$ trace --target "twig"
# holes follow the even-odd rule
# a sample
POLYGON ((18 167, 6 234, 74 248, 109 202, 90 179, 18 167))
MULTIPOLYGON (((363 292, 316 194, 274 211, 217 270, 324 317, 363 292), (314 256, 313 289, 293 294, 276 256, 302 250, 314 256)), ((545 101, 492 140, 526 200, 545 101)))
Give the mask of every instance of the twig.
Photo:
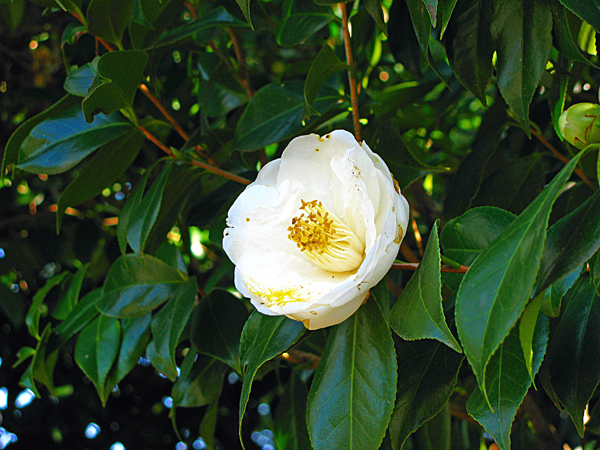
POLYGON ((357 84, 355 76, 355 69, 350 38, 349 25, 349 21, 346 3, 341 3, 339 4, 342 14, 342 27, 344 35, 344 40, 346 56, 346 60, 349 67, 348 75, 349 79, 349 87, 351 99, 353 121, 354 127, 354 133, 358 142, 362 141, 361 135, 360 122, 359 107, 357 89, 357 84))
MULTIPOLYGON (((547 148, 552 152, 554 156, 564 163, 568 165, 569 159, 564 156, 548 141, 533 127, 531 127, 531 133, 547 148)), ((587 184, 594 190, 597 188, 595 186, 579 168, 575 167, 574 172, 587 184)))

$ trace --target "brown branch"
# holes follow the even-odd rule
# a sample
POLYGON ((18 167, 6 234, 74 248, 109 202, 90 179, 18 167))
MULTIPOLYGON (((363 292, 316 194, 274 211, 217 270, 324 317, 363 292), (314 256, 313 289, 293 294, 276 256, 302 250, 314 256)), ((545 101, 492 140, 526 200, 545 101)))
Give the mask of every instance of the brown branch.
MULTIPOLYGON (((569 164, 569 159, 563 155, 533 127, 531 127, 531 133, 547 148, 551 151, 553 155, 565 164, 569 164)), ((587 184, 594 190, 596 189, 595 186, 579 168, 575 167, 574 172, 587 184)))
MULTIPOLYGON (((217 167, 195 160, 190 161, 190 165, 191 164, 216 174, 228 179, 247 185, 251 183, 251 181, 245 178, 223 170, 217 167)), ((174 157, 173 152, 154 136, 145 128, 142 125, 137 127, 143 132, 145 136, 162 150, 170 156, 174 157)))
POLYGON ((250 80, 249 74, 248 67, 246 63, 243 49, 241 45, 238 37, 234 30, 227 28, 227 32, 228 32, 232 41, 235 53, 242 72, 242 76, 237 78, 239 82, 245 90, 249 100, 253 97, 254 91, 251 85, 250 80))
POLYGON ((138 87, 144 94, 159 110, 163 115, 173 126, 178 133, 185 141, 189 140, 189 136, 176 121, 158 99, 150 92, 148 88, 145 84, 141 83, 138 87))
POLYGON ((361 142, 362 140, 361 136, 359 108, 357 88, 357 84, 355 76, 355 68, 350 38, 348 13, 346 3, 341 3, 339 4, 342 14, 342 27, 344 35, 344 40, 346 56, 346 60, 349 67, 348 73, 349 81, 349 87, 351 99, 353 121, 354 127, 354 133, 357 141, 361 142))
MULTIPOLYGON (((460 265, 457 269, 447 265, 440 265, 441 272, 452 273, 465 273, 469 270, 469 266, 460 265)), ((414 271, 419 267, 420 263, 392 263, 391 269, 409 270, 414 271)))

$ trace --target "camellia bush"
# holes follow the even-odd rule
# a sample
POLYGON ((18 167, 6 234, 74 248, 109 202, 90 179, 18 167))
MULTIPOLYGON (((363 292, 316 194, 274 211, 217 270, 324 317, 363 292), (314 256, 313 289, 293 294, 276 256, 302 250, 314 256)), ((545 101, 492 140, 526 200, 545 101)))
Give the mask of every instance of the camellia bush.
POLYGON ((600 449, 600 267, 600 100, 600 65, 596 56, 600 17, 598 2, 590 0, 358 0, 341 4, 325 0, 0 0, 0 144, 3 149, 0 218, 0 448, 86 448, 94 438, 100 448, 287 449, 600 449), (11 403, 21 390, 39 399, 11 403))

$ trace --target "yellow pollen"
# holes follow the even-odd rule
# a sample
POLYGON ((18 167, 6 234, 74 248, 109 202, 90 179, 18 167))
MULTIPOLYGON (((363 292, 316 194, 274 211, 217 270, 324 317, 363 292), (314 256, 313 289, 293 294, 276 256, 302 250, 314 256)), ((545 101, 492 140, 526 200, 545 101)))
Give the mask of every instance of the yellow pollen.
POLYGON ((365 246, 356 235, 338 218, 325 209, 320 201, 316 200, 308 201, 301 200, 300 215, 293 218, 288 229, 289 233, 288 238, 294 242, 300 251, 306 255, 321 268, 333 272, 344 272, 354 270, 362 263, 365 246))

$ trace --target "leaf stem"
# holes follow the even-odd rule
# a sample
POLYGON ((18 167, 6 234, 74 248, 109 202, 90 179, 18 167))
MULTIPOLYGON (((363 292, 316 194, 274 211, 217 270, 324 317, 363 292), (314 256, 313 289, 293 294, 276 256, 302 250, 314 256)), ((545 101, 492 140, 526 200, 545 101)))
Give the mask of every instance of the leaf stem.
POLYGON ((346 61, 349 67, 348 75, 349 79, 349 87, 351 99, 352 112, 354 128, 354 133, 358 142, 362 141, 361 134, 357 84, 355 73, 355 67, 350 38, 349 23, 348 13, 346 3, 341 3, 339 4, 342 14, 342 27, 344 35, 344 40, 346 56, 346 61))
MULTIPOLYGON (((547 140, 543 136, 536 128, 532 126, 531 129, 531 133, 547 148, 551 151, 554 156, 567 165, 570 160, 563 155, 547 140)), ((574 172, 587 184, 594 190, 596 189, 595 186, 579 168, 575 167, 574 172)))

